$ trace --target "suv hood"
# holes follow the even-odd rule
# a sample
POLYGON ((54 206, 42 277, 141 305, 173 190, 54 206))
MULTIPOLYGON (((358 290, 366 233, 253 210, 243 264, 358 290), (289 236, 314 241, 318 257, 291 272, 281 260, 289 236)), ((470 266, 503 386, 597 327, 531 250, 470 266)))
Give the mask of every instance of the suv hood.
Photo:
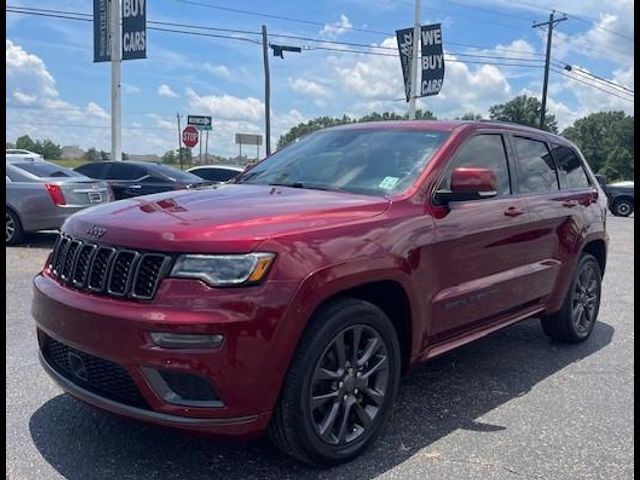
POLYGON ((181 252, 250 252, 264 240, 288 234, 331 227, 365 219, 380 214, 388 208, 390 201, 385 198, 346 193, 262 185, 228 184, 215 188, 175 191, 123 200, 81 211, 69 218, 62 230, 76 238, 138 249, 181 252), (103 234, 100 238, 91 237, 97 230, 103 234))

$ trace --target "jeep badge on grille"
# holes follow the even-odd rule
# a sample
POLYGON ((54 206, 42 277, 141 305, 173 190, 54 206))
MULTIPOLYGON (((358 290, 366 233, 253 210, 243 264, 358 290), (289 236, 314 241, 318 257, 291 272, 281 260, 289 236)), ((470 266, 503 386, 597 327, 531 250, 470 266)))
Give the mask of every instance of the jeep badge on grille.
POLYGON ((106 232, 106 229, 95 224, 93 224, 87 229, 86 234, 94 237, 98 239, 102 237, 106 232))

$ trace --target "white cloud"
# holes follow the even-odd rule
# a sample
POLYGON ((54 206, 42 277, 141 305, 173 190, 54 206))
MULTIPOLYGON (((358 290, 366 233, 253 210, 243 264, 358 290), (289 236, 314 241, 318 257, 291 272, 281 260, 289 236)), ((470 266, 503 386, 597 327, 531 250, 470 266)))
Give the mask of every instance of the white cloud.
POLYGON ((122 82, 121 85, 122 92, 125 94, 136 94, 141 92, 140 88, 135 85, 122 82))
POLYGON ((330 95, 330 90, 325 86, 315 81, 301 78, 293 78, 289 77, 288 81, 292 89, 297 92, 313 96, 314 97, 326 97, 330 95))
POLYGON ((211 114, 218 118, 234 120, 242 120, 257 121, 264 117, 264 102, 252 97, 242 98, 224 94, 220 96, 216 95, 200 96, 192 88, 187 88, 186 91, 187 100, 192 111, 211 114))
POLYGON ((163 84, 159 86, 157 90, 157 94, 162 97, 167 97, 176 98, 180 96, 172 90, 167 84, 163 84))
MULTIPOLYGON (((446 55, 447 60, 443 87, 439 95, 418 100, 419 108, 431 110, 438 118, 452 118, 467 112, 485 113, 491 105, 508 99, 511 93, 511 88, 503 71, 495 66, 487 65, 470 66, 456 61, 456 56, 446 55)), ((368 113, 374 110, 404 112, 407 108, 404 100, 404 89, 399 59, 394 56, 377 56, 359 55, 354 62, 352 57, 347 60, 334 57, 330 61, 333 67, 346 96, 354 99, 349 108, 357 115, 368 113)), ((396 38, 387 38, 382 42, 382 46, 396 48, 396 38)), ((526 48, 523 43, 520 48, 526 48)))
POLYGON ((30 103, 47 98, 54 98, 58 96, 54 78, 47 69, 43 61, 35 55, 28 53, 20 46, 7 39, 6 42, 6 69, 7 97, 11 98, 20 103, 30 103))
POLYGON ((203 66, 205 70, 220 78, 231 78, 231 73, 228 67, 224 65, 217 65, 209 63, 205 63, 203 66))
POLYGON ((340 14, 340 20, 334 23, 330 24, 325 24, 321 31, 319 33, 324 36, 331 38, 335 38, 345 33, 348 29, 352 28, 353 25, 345 14, 340 14))

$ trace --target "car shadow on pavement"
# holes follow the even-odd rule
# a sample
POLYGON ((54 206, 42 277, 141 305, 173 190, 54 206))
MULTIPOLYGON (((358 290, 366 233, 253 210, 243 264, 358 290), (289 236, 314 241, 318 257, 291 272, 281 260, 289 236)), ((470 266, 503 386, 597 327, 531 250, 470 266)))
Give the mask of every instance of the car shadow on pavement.
POLYGON ((48 250, 52 249, 56 240, 59 235, 58 231, 45 231, 47 232, 32 233, 28 234, 22 243, 18 245, 12 246, 6 248, 29 248, 44 249, 48 250))
POLYGON ((29 426, 33 441, 45 459, 66 479, 197 479, 212 478, 307 479, 336 478, 363 479, 375 477, 402 463, 423 448, 458 429, 478 431, 478 442, 484 434, 498 435, 509 426, 481 423, 480 417, 515 398, 526 395, 535 385, 568 366, 599 351, 611 342, 614 330, 610 325, 598 321, 589 341, 578 345, 567 345, 550 341, 542 332, 537 320, 531 319, 501 331, 435 360, 415 370, 403 380, 390 422, 382 437, 363 455, 351 463, 328 470, 317 470, 298 463, 281 454, 264 439, 243 444, 215 441, 208 438, 149 426, 110 415, 83 404, 66 395, 57 396, 40 407, 30 418, 29 426))

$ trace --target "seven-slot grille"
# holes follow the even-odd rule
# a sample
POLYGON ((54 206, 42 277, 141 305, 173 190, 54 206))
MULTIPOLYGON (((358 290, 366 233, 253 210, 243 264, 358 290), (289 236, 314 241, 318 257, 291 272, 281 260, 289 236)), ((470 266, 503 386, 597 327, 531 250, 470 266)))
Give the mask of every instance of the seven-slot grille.
POLYGON ((87 290, 94 293, 145 300, 153 298, 162 277, 166 274, 171 257, 165 254, 138 251, 130 249, 105 246, 70 238, 66 235, 61 235, 56 242, 51 259, 52 275, 65 284, 81 290, 87 290))

